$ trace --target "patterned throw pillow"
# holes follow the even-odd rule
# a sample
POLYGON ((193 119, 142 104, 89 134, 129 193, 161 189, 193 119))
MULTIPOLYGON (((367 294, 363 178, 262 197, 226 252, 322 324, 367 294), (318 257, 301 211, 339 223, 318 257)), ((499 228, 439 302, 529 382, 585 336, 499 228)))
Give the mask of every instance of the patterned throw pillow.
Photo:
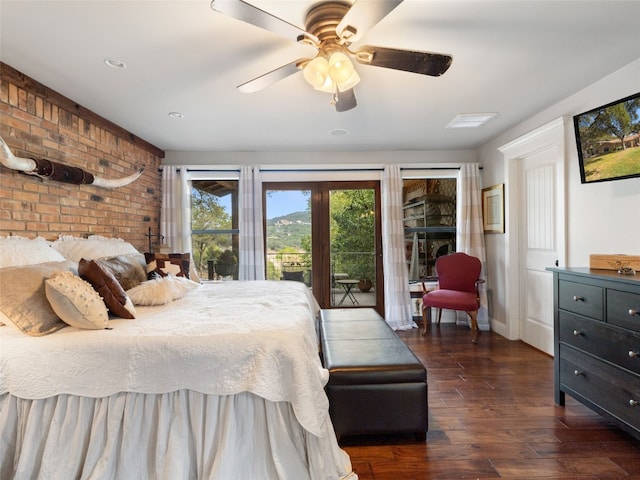
POLYGON ((168 275, 179 277, 189 278, 190 253, 145 253, 145 258, 147 265, 147 278, 150 280, 159 277, 164 277, 168 275))
POLYGON ((45 292, 51 306, 56 314, 66 323, 74 327, 82 329, 102 329, 107 327, 109 319, 107 309, 99 294, 90 284, 79 277, 68 271, 56 273, 45 281, 45 292))

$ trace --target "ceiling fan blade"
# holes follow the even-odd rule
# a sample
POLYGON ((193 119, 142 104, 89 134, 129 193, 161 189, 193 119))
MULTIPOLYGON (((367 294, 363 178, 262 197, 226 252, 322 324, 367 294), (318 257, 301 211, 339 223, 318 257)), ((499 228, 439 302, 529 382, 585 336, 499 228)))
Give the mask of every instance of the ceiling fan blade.
POLYGON ((341 39, 341 43, 353 43, 359 40, 374 26, 392 11, 392 10, 404 0, 357 0, 347 12, 336 28, 336 34, 341 39))
POLYGON ((362 64, 382 67, 433 76, 439 76, 445 73, 452 63, 452 56, 445 54, 397 49, 365 45, 355 52, 355 57, 358 62, 362 64))
POLYGON ((237 89, 244 93, 253 93, 263 89, 283 79, 300 71, 298 64, 307 60, 308 59, 298 59, 298 60, 291 62, 242 84, 237 86, 237 89))
POLYGON ((236 19, 275 33, 287 38, 291 39, 296 42, 306 37, 317 40, 317 38, 300 28, 290 23, 252 5, 242 0, 211 0, 211 8, 215 11, 224 14, 236 19))
POLYGON ((338 90, 336 93, 336 98, 335 107, 337 112, 342 112, 350 110, 356 107, 357 103, 354 90, 352 88, 342 92, 338 90))

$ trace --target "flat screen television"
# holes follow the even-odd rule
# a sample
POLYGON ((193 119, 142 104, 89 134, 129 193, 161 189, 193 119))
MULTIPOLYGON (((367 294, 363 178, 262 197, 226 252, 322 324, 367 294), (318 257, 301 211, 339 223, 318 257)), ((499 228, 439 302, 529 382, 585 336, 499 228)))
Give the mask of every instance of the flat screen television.
POLYGON ((581 179, 581 183, 592 183, 636 177, 640 177, 640 92, 602 106, 574 116, 574 126, 578 151, 581 179))

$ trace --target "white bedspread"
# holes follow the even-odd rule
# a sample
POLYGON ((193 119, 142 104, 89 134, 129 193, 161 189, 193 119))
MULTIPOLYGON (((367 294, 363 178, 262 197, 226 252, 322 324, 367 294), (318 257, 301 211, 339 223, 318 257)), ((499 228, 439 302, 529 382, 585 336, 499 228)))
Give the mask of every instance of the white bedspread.
POLYGON ((182 299, 161 307, 136 307, 136 320, 114 319, 110 321, 111 330, 88 331, 69 327, 45 337, 29 337, 10 327, 0 327, 0 394, 7 392, 18 398, 39 399, 64 394, 98 398, 121 392, 162 393, 189 390, 206 394, 227 395, 249 392, 274 402, 285 401, 290 403, 300 424, 313 435, 323 435, 328 417, 328 402, 323 389, 328 377, 319 360, 315 322, 318 306, 310 292, 301 282, 253 282, 206 283, 182 299))

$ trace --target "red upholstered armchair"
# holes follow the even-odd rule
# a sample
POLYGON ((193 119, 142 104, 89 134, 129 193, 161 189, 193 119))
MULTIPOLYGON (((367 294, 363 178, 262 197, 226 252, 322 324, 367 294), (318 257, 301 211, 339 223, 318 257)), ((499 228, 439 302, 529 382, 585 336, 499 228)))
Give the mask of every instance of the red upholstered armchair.
POLYGON ((485 282, 479 278, 481 271, 481 263, 479 259, 460 252, 438 257, 435 267, 438 281, 438 289, 427 292, 423 281, 423 291, 427 293, 423 294, 423 324, 422 335, 426 333, 427 325, 431 324, 431 308, 439 308, 437 323, 440 323, 442 309, 465 311, 471 319, 471 328, 473 333, 472 342, 477 343, 478 332, 477 319, 477 313, 480 306, 478 289, 478 285, 485 282))

